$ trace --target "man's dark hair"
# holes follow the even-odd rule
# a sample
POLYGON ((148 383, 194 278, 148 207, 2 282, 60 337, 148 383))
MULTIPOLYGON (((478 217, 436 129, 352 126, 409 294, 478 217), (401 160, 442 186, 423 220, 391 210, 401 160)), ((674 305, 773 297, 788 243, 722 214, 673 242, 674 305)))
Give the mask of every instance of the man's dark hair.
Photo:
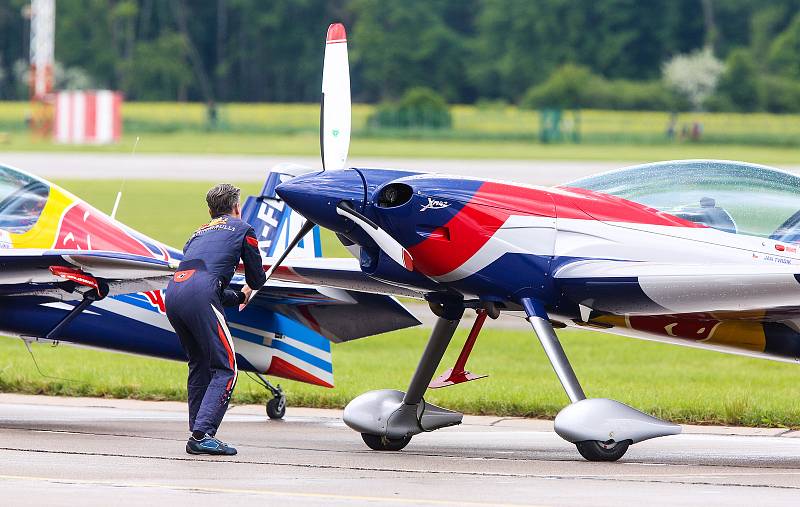
POLYGON ((222 183, 211 188, 206 195, 206 199, 212 218, 231 213, 235 205, 239 202, 240 194, 240 189, 228 183, 222 183))

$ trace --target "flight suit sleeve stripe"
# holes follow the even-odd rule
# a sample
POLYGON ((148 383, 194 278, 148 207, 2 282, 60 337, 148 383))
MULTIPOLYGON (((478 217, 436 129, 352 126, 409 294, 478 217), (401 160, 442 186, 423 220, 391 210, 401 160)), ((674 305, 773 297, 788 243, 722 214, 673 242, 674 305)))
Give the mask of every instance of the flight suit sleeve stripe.
POLYGON ((224 317, 212 304, 211 307, 218 321, 218 335, 228 355, 229 365, 234 373, 233 377, 227 384, 226 389, 230 390, 234 386, 238 376, 238 371, 232 338, 224 317))

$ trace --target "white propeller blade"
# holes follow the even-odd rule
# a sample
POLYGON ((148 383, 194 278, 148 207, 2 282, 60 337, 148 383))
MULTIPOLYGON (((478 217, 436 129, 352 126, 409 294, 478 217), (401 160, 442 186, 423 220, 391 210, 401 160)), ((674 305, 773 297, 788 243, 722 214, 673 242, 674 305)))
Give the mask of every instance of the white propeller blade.
POLYGON ((413 260, 408 251, 385 231, 370 220, 354 210, 349 206, 341 202, 337 207, 337 214, 345 217, 351 220, 364 230, 375 242, 382 251, 393 260, 410 271, 413 271, 413 260))
POLYGON ((345 169, 349 147, 351 131, 351 103, 350 80, 345 26, 340 23, 336 23, 329 26, 327 34, 323 68, 322 89, 322 96, 321 133, 320 137, 323 169, 345 169))

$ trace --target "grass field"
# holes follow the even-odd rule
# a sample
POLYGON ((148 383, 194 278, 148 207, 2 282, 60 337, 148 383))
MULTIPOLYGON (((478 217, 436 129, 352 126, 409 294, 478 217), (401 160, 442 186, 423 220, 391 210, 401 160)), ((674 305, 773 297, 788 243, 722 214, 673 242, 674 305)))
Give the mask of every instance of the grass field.
MULTIPOLYGON (((245 129, 269 132, 281 131, 315 133, 318 129, 319 104, 233 103, 220 106, 219 120, 223 129, 245 129)), ((702 123, 705 136, 751 136, 756 135, 791 136, 800 141, 800 115, 781 115, 766 113, 717 113, 687 112, 677 115, 677 128, 697 122, 702 123)), ((666 141, 665 131, 670 120, 670 113, 658 111, 583 110, 575 121, 569 112, 564 116, 579 123, 581 135, 590 137, 628 134, 634 139, 648 139, 659 142, 666 141)), ((485 107, 454 105, 451 109, 453 117, 453 130, 462 134, 473 133, 487 135, 502 134, 521 137, 526 135, 535 139, 539 132, 539 115, 537 111, 523 110, 513 106, 485 107)), ((159 132, 180 129, 204 130, 206 126, 206 107, 200 103, 153 102, 127 102, 123 108, 123 119, 135 129, 152 129, 159 132)), ((29 105, 25 102, 0 102, 0 125, 22 128, 29 105)), ((366 131, 366 120, 376 107, 366 104, 354 104, 352 112, 353 131, 360 132, 366 131)))
MULTIPOLYGON (((797 404, 797 366, 744 358, 580 331, 564 331, 559 334, 589 397, 612 397, 658 416, 678 422, 800 427, 800 408, 797 404)), ((180 400, 185 399, 186 366, 181 363, 61 346, 33 345, 33 351, 44 374, 71 381, 40 377, 21 341, 1 340, 0 390, 31 393, 180 400)), ((469 413, 553 417, 568 401, 532 332, 486 330, 479 339, 469 363, 472 372, 490 374, 490 378, 428 392, 427 401, 469 413)), ((341 407, 357 395, 370 389, 387 388, 405 389, 428 336, 424 329, 413 329, 333 346, 335 389, 326 389, 283 380, 291 406, 341 407)), ((268 399, 263 389, 242 374, 234 398, 234 403, 260 403, 268 399)), ((465 338, 466 330, 459 331, 439 370, 452 365, 465 338)))
MULTIPOLYGON (((623 161, 633 162, 701 158, 739 160, 770 165, 800 165, 800 148, 780 147, 700 144, 622 145, 559 144, 550 145, 522 142, 439 140, 385 139, 353 139, 349 157, 382 158, 387 157, 443 159, 489 159, 623 161)), ((136 153, 170 153, 293 156, 320 156, 318 135, 273 135, 202 133, 141 134, 136 153)), ((137 137, 127 134, 119 145, 101 147, 91 146, 67 146, 33 140, 26 134, 11 134, 6 143, 0 143, 0 154, 4 151, 87 152, 130 153, 137 137)))
MULTIPOLYGON (((798 366, 634 340, 584 331, 561 331, 564 345, 589 396, 615 398, 661 417, 681 422, 800 427, 800 406, 796 403, 798 366)), ((0 340, 0 390, 37 393, 182 400, 185 396, 185 364, 65 346, 33 345, 33 350, 44 374, 63 380, 39 376, 21 340, 0 340)), ((430 392, 427 397, 431 402, 472 413, 490 413, 506 415, 552 416, 568 401, 532 333, 491 329, 491 322, 477 344, 469 365, 472 372, 490 374, 491 378, 430 392)), ((405 388, 428 336, 424 329, 413 329, 333 346, 336 388, 330 390, 284 381, 292 406, 341 407, 356 395, 375 388, 405 388)), ((203 194, 212 183, 196 182, 178 185, 173 183, 137 181, 125 183, 125 194, 118 216, 123 222, 168 244, 180 245, 189 232, 205 219, 203 194)), ((61 181, 62 185, 101 209, 110 210, 120 182, 61 181)), ((263 389, 242 375, 235 397, 235 403, 262 402, 266 399, 263 389)), ((467 332, 460 330, 439 371, 453 363, 467 332)), ((335 255, 347 255, 331 236, 326 234, 323 247, 335 255)), ((243 194, 259 189, 259 184, 243 184, 243 194)))
MULTIPOLYGON (((513 107, 485 108, 453 106, 454 126, 453 131, 377 132, 364 127, 373 106, 356 104, 353 110, 354 139, 351 148, 351 157, 401 157, 491 159, 543 159, 637 161, 685 158, 717 158, 738 159, 768 164, 800 164, 800 115, 685 113, 678 116, 678 129, 696 121, 702 123, 704 131, 703 142, 669 142, 665 134, 670 114, 662 112, 581 111, 580 128, 584 143, 542 144, 536 141, 539 129, 538 113, 513 107)), ((223 107, 220 116, 223 127, 221 132, 205 132, 205 112, 203 104, 157 103, 129 103, 124 106, 126 133, 121 143, 114 146, 66 146, 32 138, 24 127, 27 102, 0 102, 0 151, 59 151, 130 152, 137 135, 141 140, 136 151, 144 153, 198 153, 318 156, 318 106, 314 104, 230 104, 223 107)))
MULTIPOLYGON (((109 213, 113 206, 118 190, 122 187, 124 191, 117 215, 118 219, 127 225, 170 246, 180 249, 192 231, 209 220, 205 200, 205 192, 217 182, 186 182, 133 180, 124 182, 120 180, 68 181, 59 180, 55 182, 93 205, 102 211, 109 213), (164 216, 167 209, 169 217, 164 216)), ((351 256, 330 231, 322 230, 322 248, 325 255, 331 257, 347 257, 351 256)), ((242 189, 242 201, 248 196, 260 191, 262 184, 257 182, 249 182, 241 183, 233 182, 242 189)))

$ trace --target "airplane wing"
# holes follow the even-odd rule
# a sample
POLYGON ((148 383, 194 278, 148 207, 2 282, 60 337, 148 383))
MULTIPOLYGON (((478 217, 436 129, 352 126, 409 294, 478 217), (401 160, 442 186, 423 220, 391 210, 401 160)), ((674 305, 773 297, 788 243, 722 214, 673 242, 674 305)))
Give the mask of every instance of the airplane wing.
MULTIPOLYGON (((417 298, 423 298, 425 293, 416 288, 402 286, 381 281, 373 278, 362 272, 356 259, 352 258, 327 258, 299 259, 287 258, 274 272, 271 279, 310 285, 316 285, 375 294, 379 294, 417 298)), ((271 259, 266 259, 265 269, 271 268, 271 259)))
MULTIPOLYGON (((419 325, 420 321, 401 304, 391 296, 337 288, 295 283, 287 283, 272 279, 256 295, 247 308, 262 308, 279 313, 301 323, 333 342, 338 343, 419 325)), ((238 287, 244 282, 238 277, 231 284, 238 287)), ((315 264, 322 259, 315 259, 315 264)))
MULTIPOLYGON (((382 294, 392 294, 391 289, 404 295, 409 293, 419 297, 418 293, 372 280, 358 269, 358 262, 341 264, 318 258, 305 260, 297 270, 289 266, 281 271, 288 283, 280 281, 280 276, 263 288, 251 304, 267 308, 299 321, 334 342, 342 342, 417 325, 419 321, 392 297, 382 294), (316 287, 312 280, 325 280, 330 287, 316 287), (337 282, 348 290, 336 288, 337 282)), ((159 290, 165 287, 177 267, 174 263, 147 257, 116 252, 69 250, 11 249, 0 252, 0 296, 23 295, 42 295, 61 299, 73 292, 77 285, 86 285, 75 278, 87 276, 89 280, 99 280, 108 286, 108 295, 114 295, 159 290)), ((81 294, 75 291, 74 298, 79 299, 81 294)))
POLYGON ((748 318, 747 312, 770 311, 770 314, 756 313, 754 318, 782 320, 800 314, 800 265, 782 264, 783 258, 766 256, 767 259, 754 257, 752 263, 730 264, 671 264, 607 260, 585 260, 568 263, 555 271, 554 276, 564 295, 573 302, 595 310, 627 315, 649 315, 706 312, 738 312, 744 318, 748 318))
MULTIPOLYGON (((167 261, 131 254, 105 251, 19 249, 0 250, 0 296, 21 295, 47 295, 61 298, 66 294, 73 292, 77 286, 90 284, 92 280, 98 280, 107 285, 109 295, 157 290, 165 286, 177 266, 167 261)), ((76 299, 81 296, 76 293, 76 299)))

